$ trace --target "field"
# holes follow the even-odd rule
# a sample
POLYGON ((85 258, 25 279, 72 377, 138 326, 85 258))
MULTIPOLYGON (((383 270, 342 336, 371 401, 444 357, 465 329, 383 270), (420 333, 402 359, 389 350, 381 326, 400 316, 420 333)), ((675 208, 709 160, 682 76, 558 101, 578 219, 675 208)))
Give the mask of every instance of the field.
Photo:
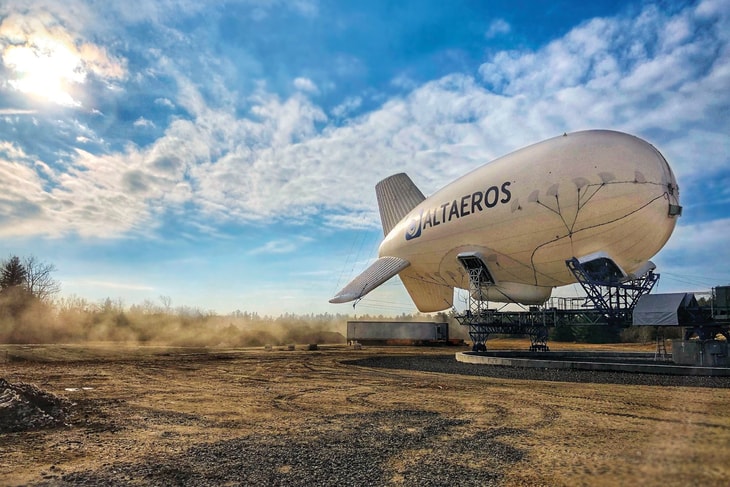
MULTIPOLYGON (((555 485, 728 485, 730 474, 730 388, 722 385, 713 387, 588 383, 496 377, 416 370, 408 365, 428 359, 452 368, 454 353, 464 348, 365 348, 357 351, 343 346, 320 346, 318 350, 296 349, 199 349, 100 345, 12 346, 0 346, 0 377, 11 383, 33 383, 41 389, 72 401, 63 427, 0 434, 0 482, 4 485, 555 485), (384 356, 409 368, 371 366, 384 356)), ((491 346, 526 348, 525 342, 496 341, 491 346)))

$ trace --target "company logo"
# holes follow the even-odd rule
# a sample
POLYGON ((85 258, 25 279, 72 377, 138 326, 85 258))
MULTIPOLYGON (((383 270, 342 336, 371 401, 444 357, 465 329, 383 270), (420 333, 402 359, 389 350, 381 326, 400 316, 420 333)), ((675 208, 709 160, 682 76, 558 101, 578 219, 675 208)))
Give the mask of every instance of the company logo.
POLYGON ((421 223, 423 212, 422 210, 418 216, 413 218, 409 223, 406 232, 405 239, 410 240, 419 237, 421 234, 421 223))
POLYGON ((510 182, 505 182, 498 186, 492 186, 483 192, 479 191, 465 195, 460 198, 442 204, 432 209, 424 210, 410 220, 404 236, 407 241, 420 237, 426 229, 450 222, 454 219, 459 219, 494 207, 500 204, 507 204, 511 199, 510 182))

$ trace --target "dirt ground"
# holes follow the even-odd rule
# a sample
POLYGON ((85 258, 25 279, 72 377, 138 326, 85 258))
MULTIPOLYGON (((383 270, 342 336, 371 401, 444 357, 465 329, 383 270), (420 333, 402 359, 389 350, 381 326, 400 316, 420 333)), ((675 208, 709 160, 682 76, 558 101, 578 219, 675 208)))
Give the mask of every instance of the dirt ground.
POLYGON ((231 350, 59 345, 53 346, 0 346, 0 377, 11 383, 25 382, 72 401, 65 427, 0 434, 0 485, 569 485, 730 485, 730 388, 674 387, 522 380, 361 366, 349 361, 386 354, 407 357, 453 355, 463 348, 352 348, 319 346, 319 350, 254 349, 231 350))

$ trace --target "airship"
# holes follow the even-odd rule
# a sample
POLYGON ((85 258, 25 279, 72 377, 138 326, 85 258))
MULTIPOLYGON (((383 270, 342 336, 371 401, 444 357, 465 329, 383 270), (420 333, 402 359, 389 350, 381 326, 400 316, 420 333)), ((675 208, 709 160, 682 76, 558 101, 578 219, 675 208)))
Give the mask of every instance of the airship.
POLYGON ((481 166, 426 197, 405 173, 395 174, 379 182, 375 187, 384 235, 376 260, 334 296, 329 302, 341 303, 358 300, 397 274, 420 312, 435 312, 453 307, 454 288, 470 290, 470 271, 477 269, 486 277, 480 281, 479 299, 533 305, 544 304, 555 288, 577 282, 566 262, 576 258, 587 272, 595 272, 619 282, 637 278, 654 269, 651 259, 667 242, 681 213, 677 181, 667 161, 653 145, 633 135, 609 130, 588 130, 565 134, 525 147, 481 166))

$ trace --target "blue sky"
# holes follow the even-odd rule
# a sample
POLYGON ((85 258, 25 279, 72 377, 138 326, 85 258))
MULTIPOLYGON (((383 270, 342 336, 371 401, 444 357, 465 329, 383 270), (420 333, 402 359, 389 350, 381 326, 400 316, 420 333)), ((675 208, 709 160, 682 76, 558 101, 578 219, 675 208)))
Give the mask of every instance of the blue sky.
MULTIPOLYGON (((56 265, 64 294, 97 301, 109 296, 128 305, 168 295, 174 306, 190 306, 226 313, 237 309, 276 316, 282 313, 353 312, 349 305, 331 305, 326 301, 374 258, 382 234, 373 187, 379 180, 396 172, 406 171, 426 195, 458 176, 520 147, 566 132, 592 128, 619 129, 643 137, 660 149, 678 176, 684 213, 672 238, 654 260, 662 276, 658 291, 701 290, 730 283, 730 0, 691 2, 652 1, 360 2, 294 0, 206 2, 188 0, 101 2, 10 1, 0 4, 0 256, 32 254, 56 265)), ((364 299, 354 312, 387 314, 416 311, 405 292, 393 281, 364 299)))

